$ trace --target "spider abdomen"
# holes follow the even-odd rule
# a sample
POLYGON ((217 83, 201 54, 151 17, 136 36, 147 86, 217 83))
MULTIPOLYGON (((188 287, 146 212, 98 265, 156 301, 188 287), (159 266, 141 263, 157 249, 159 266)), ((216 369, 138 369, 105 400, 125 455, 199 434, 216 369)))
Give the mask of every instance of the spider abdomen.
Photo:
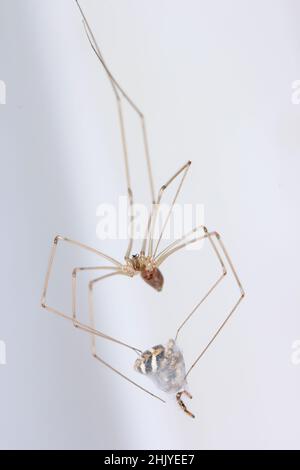
POLYGON ((161 272, 157 267, 154 259, 141 253, 133 256, 128 262, 129 266, 133 269, 135 273, 140 273, 142 278, 145 282, 156 290, 160 292, 163 288, 164 280, 163 276, 161 272))
POLYGON ((156 290, 161 291, 163 287, 164 281, 164 280, 163 276, 161 272, 158 268, 153 268, 155 269, 149 270, 145 269, 141 271, 141 275, 144 281, 156 290))

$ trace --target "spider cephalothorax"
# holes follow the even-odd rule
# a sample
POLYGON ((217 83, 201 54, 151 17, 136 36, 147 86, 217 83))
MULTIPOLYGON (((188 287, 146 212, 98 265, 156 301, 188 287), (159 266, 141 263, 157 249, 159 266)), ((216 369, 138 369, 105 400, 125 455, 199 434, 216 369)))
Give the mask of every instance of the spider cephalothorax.
POLYGON ((141 253, 137 255, 133 255, 130 260, 130 264, 135 272, 140 272, 141 276, 145 282, 156 290, 160 292, 163 288, 164 280, 163 276, 160 270, 156 266, 155 262, 152 258, 141 253))

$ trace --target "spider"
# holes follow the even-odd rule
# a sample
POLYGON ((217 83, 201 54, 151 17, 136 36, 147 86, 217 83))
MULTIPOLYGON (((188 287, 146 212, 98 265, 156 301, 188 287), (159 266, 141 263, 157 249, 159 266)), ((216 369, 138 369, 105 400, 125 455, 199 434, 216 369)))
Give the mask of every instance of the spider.
POLYGON ((183 402, 183 396, 192 397, 186 388, 188 376, 203 356, 232 316, 244 297, 245 293, 234 266, 219 233, 215 231, 210 231, 204 226, 198 226, 181 238, 170 244, 162 251, 158 250, 163 234, 186 177, 191 165, 190 160, 178 170, 161 188, 156 197, 154 187, 145 120, 144 115, 114 77, 106 64, 87 19, 78 1, 75 0, 80 12, 87 37, 92 49, 108 77, 116 100, 120 127, 128 193, 129 209, 131 225, 128 245, 123 263, 91 247, 63 236, 56 236, 53 242, 41 302, 43 308, 68 320, 77 328, 91 334, 91 349, 93 357, 105 366, 132 384, 153 397, 165 403, 164 399, 145 388, 102 359, 97 352, 96 343, 97 336, 129 349, 138 355, 134 365, 136 371, 149 377, 161 391, 175 395, 177 401, 182 410, 189 416, 194 417, 183 402), (94 304, 93 292, 99 283, 111 277, 122 276, 133 278, 138 275, 150 286, 158 292, 162 291, 164 282, 161 267, 169 257, 185 247, 207 239, 220 265, 220 273, 217 279, 206 294, 198 303, 184 320, 178 328, 174 339, 169 340, 166 346, 159 345, 144 351, 95 329, 94 304), (195 313, 226 276, 228 266, 231 271, 240 291, 240 295, 235 304, 209 342, 186 372, 183 355, 177 344, 178 338, 183 328, 195 313), (152 204, 152 208, 141 248, 138 254, 132 255, 134 232, 134 224, 133 209, 134 201, 130 174, 122 100, 126 101, 140 119, 152 204), (95 254, 99 259, 110 264, 74 268, 72 272, 72 314, 67 314, 48 305, 46 299, 57 248, 60 243, 74 245, 86 251, 95 254), (88 286, 90 323, 86 324, 78 320, 77 313, 77 277, 82 272, 99 273, 99 275, 90 281, 88 286), (157 220, 157 215, 164 193, 176 180, 177 184, 176 193, 158 239, 154 242, 154 231, 157 220))

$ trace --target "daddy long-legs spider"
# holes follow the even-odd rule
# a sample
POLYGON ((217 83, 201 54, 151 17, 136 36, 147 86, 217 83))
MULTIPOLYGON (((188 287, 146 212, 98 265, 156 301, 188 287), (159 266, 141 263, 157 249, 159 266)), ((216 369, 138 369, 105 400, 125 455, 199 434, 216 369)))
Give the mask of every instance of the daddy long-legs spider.
POLYGON ((145 120, 144 115, 114 77, 103 58, 101 51, 79 2, 75 0, 81 15, 88 40, 93 51, 109 80, 116 100, 121 136, 128 194, 130 221, 130 235, 127 249, 124 256, 124 261, 119 261, 96 249, 66 237, 58 236, 54 238, 43 291, 41 303, 42 307, 72 322, 75 327, 90 334, 92 339, 92 355, 101 363, 137 387, 154 397, 164 402, 164 400, 143 387, 102 359, 97 351, 96 344, 97 337, 110 341, 133 351, 138 357, 135 363, 135 370, 151 377, 159 389, 176 395, 177 401, 180 406, 188 415, 193 416, 187 409, 182 399, 183 394, 190 396, 185 388, 188 376, 213 342, 236 310, 245 294, 237 273, 220 236, 216 231, 210 231, 202 225, 196 227, 191 231, 167 246, 163 251, 158 250, 167 224, 184 182, 191 165, 190 160, 185 164, 164 184, 156 196, 152 173, 145 120), (95 328, 94 303, 94 290, 101 281, 116 276, 125 276, 132 279, 138 275, 149 285, 157 291, 162 291, 164 280, 161 271, 161 267, 169 257, 190 244, 198 243, 202 240, 207 240, 220 265, 220 274, 208 291, 184 320, 179 327, 174 340, 170 340, 166 346, 156 346, 145 352, 138 348, 130 345, 124 341, 110 336, 95 328), (226 276, 229 267, 240 290, 240 296, 226 317, 209 342, 186 372, 183 356, 177 346, 177 340, 185 325, 226 276), (124 99, 139 117, 143 138, 145 158, 147 166, 149 185, 152 203, 152 208, 145 234, 140 250, 135 256, 132 252, 134 235, 134 219, 133 215, 134 197, 132 188, 123 107, 124 99), (68 314, 50 306, 47 302, 47 294, 58 244, 72 245, 94 254, 99 258, 99 264, 93 266, 75 267, 70 275, 72 282, 72 313, 68 314), (88 283, 90 324, 86 324, 79 321, 77 313, 77 281, 78 275, 83 272, 98 273, 98 275, 88 283), (154 231, 157 220, 157 214, 164 195, 168 188, 177 182, 175 194, 169 211, 160 233, 158 240, 154 240, 154 231))

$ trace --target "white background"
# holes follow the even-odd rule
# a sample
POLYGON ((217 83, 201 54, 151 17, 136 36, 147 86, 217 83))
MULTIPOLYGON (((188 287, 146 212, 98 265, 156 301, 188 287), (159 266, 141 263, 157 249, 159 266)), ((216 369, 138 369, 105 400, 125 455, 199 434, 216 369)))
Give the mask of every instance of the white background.
MULTIPOLYGON (((195 399, 188 404, 198 417, 193 422, 172 404, 163 405, 140 392, 93 360, 89 352, 89 338, 63 321, 40 309, 39 302, 52 237, 58 233, 77 239, 121 259, 125 246, 124 242, 98 240, 96 236, 96 207, 102 202, 114 203, 126 191, 115 105, 109 84, 88 45, 74 1, 68 0, 0 0, 0 79, 7 83, 7 104, 0 107, 1 131, 1 300, 0 337, 7 345, 7 366, 0 366, 0 448, 8 448, 189 449, 299 448, 299 401, 300 367, 291 364, 292 343, 300 338, 299 301, 299 136, 300 106, 291 104, 292 82, 300 78, 299 0, 185 0, 81 0, 111 69, 146 114, 157 190, 188 158, 194 162, 180 201, 205 204, 206 224, 223 235, 247 292, 246 301, 191 376, 189 385, 195 399)), ((160 295, 139 281, 109 281, 99 289, 98 309, 102 326, 107 332, 145 348, 169 338, 216 276, 216 265, 207 247, 200 251, 178 254, 163 269, 167 284, 160 295)), ((192 361, 239 294, 230 278, 185 331, 180 341, 188 362, 192 361)), ((56 271, 57 286, 53 289, 51 303, 70 309, 70 280, 61 269, 56 271)), ((121 348, 100 344, 103 356, 139 380, 131 367, 135 357, 124 354, 121 348)), ((131 152, 132 176, 142 202, 148 195, 141 152, 131 152)), ((71 266, 90 263, 83 253, 68 253, 71 266)))

